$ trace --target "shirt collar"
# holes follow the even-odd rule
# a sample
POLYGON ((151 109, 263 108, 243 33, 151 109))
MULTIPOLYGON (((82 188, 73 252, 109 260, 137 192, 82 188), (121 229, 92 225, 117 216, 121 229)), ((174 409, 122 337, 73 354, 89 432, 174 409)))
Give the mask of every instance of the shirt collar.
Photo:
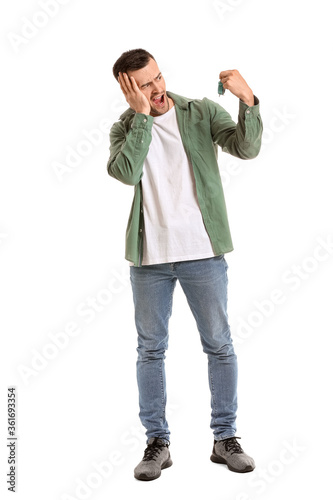
POLYGON ((188 104, 193 101, 193 99, 187 98, 174 93, 169 91, 167 91, 167 96, 172 98, 176 105, 183 109, 187 109, 188 108, 188 104))

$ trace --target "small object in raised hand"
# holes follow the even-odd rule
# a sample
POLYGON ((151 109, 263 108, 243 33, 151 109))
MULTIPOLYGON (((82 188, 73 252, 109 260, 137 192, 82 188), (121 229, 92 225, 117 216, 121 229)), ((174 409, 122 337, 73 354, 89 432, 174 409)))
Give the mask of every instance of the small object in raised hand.
POLYGON ((222 95, 226 94, 225 93, 225 90, 221 81, 219 81, 218 84, 218 92, 219 96, 222 95))

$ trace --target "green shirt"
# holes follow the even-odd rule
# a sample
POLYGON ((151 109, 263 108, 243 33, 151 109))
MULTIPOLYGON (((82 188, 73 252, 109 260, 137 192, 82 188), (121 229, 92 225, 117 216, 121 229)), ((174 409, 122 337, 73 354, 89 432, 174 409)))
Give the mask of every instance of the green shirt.
MULTIPOLYGON (((254 106, 250 107, 239 99, 239 112, 237 125, 231 118, 230 114, 221 106, 208 98, 198 99, 189 99, 168 91, 167 95, 174 101, 177 120, 184 148, 193 169, 198 200, 204 223, 213 248, 214 254, 218 255, 232 251, 233 247, 221 179, 217 160, 218 144, 223 151, 241 159, 251 159, 256 157, 260 150, 263 127, 259 109, 259 99, 254 95, 254 106)), ((135 112, 129 107, 112 126, 110 132, 110 155, 107 165, 109 175, 126 184, 134 186, 134 196, 130 212, 126 231, 125 258, 139 268, 142 264, 144 220, 143 214, 141 177, 142 178, 144 161, 148 153, 152 137, 153 116, 135 112)))

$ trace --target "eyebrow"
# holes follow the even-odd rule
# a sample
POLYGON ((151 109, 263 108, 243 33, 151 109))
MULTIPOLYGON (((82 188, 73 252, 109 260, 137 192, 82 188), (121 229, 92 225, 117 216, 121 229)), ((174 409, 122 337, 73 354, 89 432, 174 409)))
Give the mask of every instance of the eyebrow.
MULTIPOLYGON (((146 83, 142 85, 141 84, 141 88, 149 84, 150 83, 152 82, 148 82, 146 83)), ((155 78, 156 79, 161 75, 161 71, 155 78)))

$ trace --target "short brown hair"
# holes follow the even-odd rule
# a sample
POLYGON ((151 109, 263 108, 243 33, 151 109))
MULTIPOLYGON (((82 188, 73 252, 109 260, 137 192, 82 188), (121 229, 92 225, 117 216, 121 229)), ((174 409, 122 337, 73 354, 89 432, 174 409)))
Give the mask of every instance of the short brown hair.
POLYGON ((156 60, 150 53, 143 49, 135 49, 124 52, 115 63, 113 67, 113 74, 116 80, 118 81, 119 72, 123 73, 127 73, 129 71, 133 71, 141 69, 149 63, 149 58, 156 60))

